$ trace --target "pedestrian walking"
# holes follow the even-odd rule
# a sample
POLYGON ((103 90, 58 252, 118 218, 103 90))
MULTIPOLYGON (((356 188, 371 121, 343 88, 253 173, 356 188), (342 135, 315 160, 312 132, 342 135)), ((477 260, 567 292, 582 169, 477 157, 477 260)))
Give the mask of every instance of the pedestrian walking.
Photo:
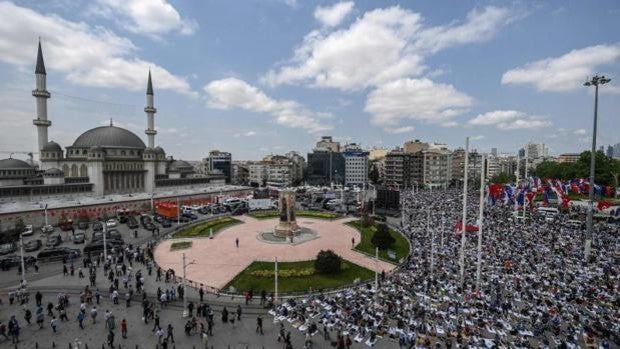
POLYGON ((84 329, 83 323, 84 319, 84 313, 81 311, 80 311, 77 316, 77 320, 81 329, 84 329))
POLYGON ((173 326, 170 324, 168 324, 167 329, 167 333, 166 340, 170 339, 172 343, 174 343, 173 326))
POLYGON ((236 238, 235 242, 236 244, 237 249, 239 246, 239 240, 240 239, 236 238))
POLYGON ((29 308, 25 310, 24 318, 29 326, 30 324, 31 326, 31 322, 32 314, 29 308))
POLYGON ((97 314, 98 314, 96 306, 95 308, 94 306, 91 310, 90 314, 93 324, 97 323, 96 322, 97 314))
POLYGON ((122 337, 126 339, 127 337, 127 323, 125 318, 123 318, 121 322, 121 331, 122 337))
POLYGON ((107 340, 109 349, 110 348, 114 348, 114 341, 115 335, 113 331, 109 331, 108 333, 107 340))
POLYGON ((237 305, 236 313, 237 315, 237 320, 241 320, 242 310, 241 306, 239 305, 237 305))
POLYGON ((52 314, 52 319, 50 321, 50 325, 54 333, 58 332, 57 331, 58 323, 58 319, 54 316, 52 314))
POLYGON ((263 332, 263 320, 261 316, 259 315, 257 316, 256 325, 256 333, 260 333, 261 335, 265 334, 263 332))

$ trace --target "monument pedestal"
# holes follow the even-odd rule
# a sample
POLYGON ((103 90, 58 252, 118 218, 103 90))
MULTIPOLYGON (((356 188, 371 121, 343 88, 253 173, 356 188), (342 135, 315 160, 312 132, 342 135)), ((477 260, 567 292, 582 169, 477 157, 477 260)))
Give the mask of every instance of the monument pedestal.
POLYGON ((296 222, 295 213, 295 192, 291 191, 281 191, 279 198, 279 204, 280 220, 278 224, 274 229, 274 235, 281 237, 288 237, 293 236, 300 231, 300 229, 296 222))

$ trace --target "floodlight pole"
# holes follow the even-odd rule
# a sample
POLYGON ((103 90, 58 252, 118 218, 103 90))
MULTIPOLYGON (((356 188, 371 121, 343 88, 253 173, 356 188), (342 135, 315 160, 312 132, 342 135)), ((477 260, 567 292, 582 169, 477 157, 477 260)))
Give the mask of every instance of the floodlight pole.
POLYGON ((584 251, 585 262, 588 263, 589 259, 593 235, 593 206, 594 194, 595 172, 596 147, 598 108, 598 94, 599 86, 607 83, 611 81, 611 79, 601 76, 596 75, 590 80, 584 83, 584 86, 595 86, 595 96, 594 111, 593 124, 590 167, 589 190, 589 194, 587 218, 587 230, 584 251))
POLYGON ((464 272, 465 256, 466 234, 467 210, 467 200, 468 178, 468 164, 469 142, 469 137, 466 138, 464 170, 463 191, 462 205, 461 238, 461 243, 459 260, 460 268, 460 281, 461 287, 464 287, 464 272))

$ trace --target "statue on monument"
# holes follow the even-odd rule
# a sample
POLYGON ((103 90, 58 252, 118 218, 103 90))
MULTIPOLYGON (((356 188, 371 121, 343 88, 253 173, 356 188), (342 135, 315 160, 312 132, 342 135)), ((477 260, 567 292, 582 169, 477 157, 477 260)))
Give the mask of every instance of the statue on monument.
POLYGON ((280 191, 279 203, 280 215, 280 220, 278 225, 275 229, 275 235, 282 237, 291 237, 300 231, 300 229, 296 221, 294 212, 295 208, 295 192, 291 191, 280 191))

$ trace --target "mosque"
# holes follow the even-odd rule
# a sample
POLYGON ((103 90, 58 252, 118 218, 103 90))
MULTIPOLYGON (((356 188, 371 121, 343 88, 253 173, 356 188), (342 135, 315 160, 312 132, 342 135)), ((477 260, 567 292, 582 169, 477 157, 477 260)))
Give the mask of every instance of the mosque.
POLYGON ((56 142, 48 139, 48 129, 52 124, 47 115, 47 101, 51 96, 46 87, 46 71, 40 41, 39 43, 35 69, 36 87, 32 94, 36 100, 36 118, 33 123, 37 130, 39 165, 12 158, 0 160, 0 198, 10 198, 74 194, 84 193, 98 196, 139 192, 151 193, 159 189, 166 189, 198 186, 208 184, 218 184, 223 179, 216 176, 206 176, 195 174, 192 166, 188 162, 167 157, 163 148, 155 145, 155 114, 153 85, 150 70, 148 76, 145 113, 147 118, 146 133, 148 146, 139 136, 128 130, 111 124, 91 129, 83 133, 70 145, 64 149, 56 142))

